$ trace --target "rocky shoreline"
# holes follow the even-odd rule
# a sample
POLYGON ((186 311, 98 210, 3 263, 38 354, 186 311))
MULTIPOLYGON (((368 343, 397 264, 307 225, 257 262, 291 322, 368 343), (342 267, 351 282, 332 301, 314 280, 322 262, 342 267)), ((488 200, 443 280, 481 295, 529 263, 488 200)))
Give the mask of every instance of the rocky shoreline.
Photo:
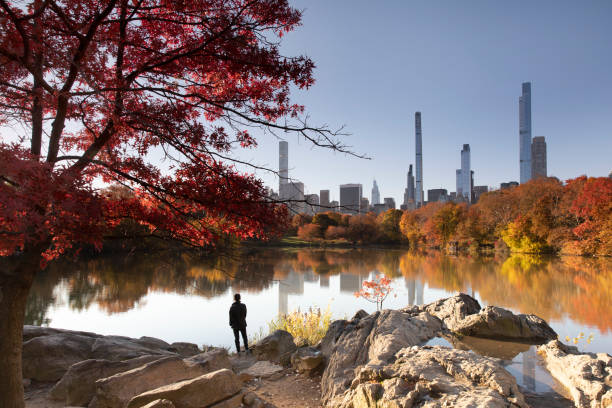
MULTIPOLYGON (((320 404, 330 408, 388 407, 530 407, 530 402, 513 377, 504 367, 504 360, 461 349, 426 345, 432 338, 443 337, 453 344, 462 344, 469 338, 504 340, 528 344, 539 344, 538 353, 553 377, 566 388, 571 400, 559 405, 589 408, 612 407, 612 357, 604 353, 582 353, 557 341, 557 335, 545 321, 533 315, 516 315, 507 310, 491 306, 481 308, 476 300, 467 295, 461 294, 426 305, 396 310, 385 310, 370 314, 360 310, 351 320, 334 320, 323 340, 314 347, 297 347, 289 333, 277 330, 253 347, 253 356, 237 358, 221 348, 200 349, 192 343, 168 343, 148 336, 137 339, 33 326, 24 326, 23 369, 26 392, 39 384, 48 384, 43 397, 57 406, 76 406, 96 408, 122 408, 159 407, 194 408, 271 407, 275 406, 257 391, 257 381, 283 379, 285 386, 290 383, 289 370, 320 385, 320 404)), ((285 401, 278 406, 307 406, 298 402, 285 401)))

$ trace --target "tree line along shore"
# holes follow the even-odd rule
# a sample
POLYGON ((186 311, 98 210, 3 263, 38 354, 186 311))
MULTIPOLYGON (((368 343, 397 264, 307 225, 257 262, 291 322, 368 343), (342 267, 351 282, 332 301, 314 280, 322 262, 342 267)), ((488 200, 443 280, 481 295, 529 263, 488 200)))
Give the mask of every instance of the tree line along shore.
POLYGON ((415 210, 402 210, 392 209, 380 214, 371 213, 355 215, 325 212, 314 215, 296 214, 290 218, 282 239, 271 243, 290 246, 313 245, 342 246, 359 245, 406 245, 412 248, 435 248, 453 252, 459 251, 482 252, 497 250, 525 253, 551 253, 594 256, 612 256, 612 179, 603 177, 597 178, 582 176, 564 182, 552 177, 533 180, 513 188, 493 191, 482 195, 477 203, 469 206, 465 203, 445 202, 433 202, 415 210))

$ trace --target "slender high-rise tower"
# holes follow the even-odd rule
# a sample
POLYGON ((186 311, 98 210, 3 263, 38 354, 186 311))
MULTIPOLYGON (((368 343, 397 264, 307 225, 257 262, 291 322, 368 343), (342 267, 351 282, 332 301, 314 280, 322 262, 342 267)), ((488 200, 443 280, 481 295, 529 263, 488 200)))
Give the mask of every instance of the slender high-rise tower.
POLYGON ((373 181, 373 185, 371 193, 371 204, 373 205, 380 204, 380 194, 378 186, 375 180, 373 181))
POLYGON ((470 148, 469 144, 464 144, 461 153, 461 192, 464 197, 469 204, 471 197, 472 190, 471 173, 470 152, 470 148))
POLYGON ((522 94, 519 98, 519 131, 520 153, 520 183, 524 183, 530 180, 532 168, 531 157, 532 128, 531 127, 531 82, 526 82, 522 84, 522 94))
POLYGON ((415 112, 415 132, 416 170, 416 175, 415 192, 416 200, 415 198, 417 208, 421 207, 424 203, 423 184, 423 174, 422 151, 422 139, 421 116, 421 112, 415 112))
POLYGON ((280 141, 279 144, 279 193, 281 189, 281 185, 289 183, 288 172, 288 141, 280 141))

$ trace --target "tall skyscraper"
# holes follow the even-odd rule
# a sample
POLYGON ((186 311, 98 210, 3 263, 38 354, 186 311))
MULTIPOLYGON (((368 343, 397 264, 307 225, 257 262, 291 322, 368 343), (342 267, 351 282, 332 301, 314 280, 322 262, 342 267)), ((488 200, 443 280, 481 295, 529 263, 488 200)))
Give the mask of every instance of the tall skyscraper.
POLYGON ((325 212, 326 211, 331 211, 330 206, 330 191, 328 190, 320 190, 320 201, 321 211, 325 212))
POLYGON ((547 177, 547 150, 545 138, 544 136, 533 137, 531 148, 532 169, 531 178, 547 177))
POLYGON ((404 200, 403 204, 407 209, 411 209, 414 207, 415 197, 415 178, 413 174, 413 164, 409 164, 409 170, 407 176, 407 186, 404 192, 404 200))
POLYGON ((531 161, 531 142, 532 138, 531 117, 531 82, 526 82, 522 84, 522 94, 519 98, 519 131, 520 153, 520 183, 525 183, 531 179, 532 164, 531 161))
POLYGON ((288 141, 280 141, 279 144, 279 192, 281 189, 280 185, 289 183, 288 172, 288 141))
POLYGON ((416 155, 415 159, 416 167, 416 177, 415 190, 416 208, 420 207, 424 204, 423 183, 423 174, 422 151, 422 139, 421 116, 421 112, 415 112, 415 147, 416 155))
POLYGON ((373 185, 371 193, 371 201, 372 205, 379 204, 380 202, 380 194, 378 186, 376 180, 374 180, 373 183, 373 185))
MULTIPOLYGON (((471 169, 470 148, 469 144, 464 144, 461 153, 461 193, 470 203, 472 190, 471 173, 471 169)), ((456 192, 459 194, 459 191, 456 192)))
POLYGON ((340 186, 340 212, 345 213, 359 213, 360 209, 362 194, 362 184, 344 184, 340 186))

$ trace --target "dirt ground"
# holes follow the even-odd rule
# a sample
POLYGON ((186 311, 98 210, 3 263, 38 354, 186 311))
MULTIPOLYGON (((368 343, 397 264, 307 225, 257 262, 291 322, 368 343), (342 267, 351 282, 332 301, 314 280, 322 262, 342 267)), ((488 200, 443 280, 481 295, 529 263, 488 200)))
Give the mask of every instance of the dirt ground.
POLYGON ((300 407, 309 408, 317 408, 322 407, 320 400, 321 391, 320 388, 320 377, 311 378, 296 373, 291 370, 282 371, 282 376, 275 376, 265 379, 255 379, 245 384, 246 389, 254 392, 262 399, 267 402, 272 404, 278 408, 300 407))

